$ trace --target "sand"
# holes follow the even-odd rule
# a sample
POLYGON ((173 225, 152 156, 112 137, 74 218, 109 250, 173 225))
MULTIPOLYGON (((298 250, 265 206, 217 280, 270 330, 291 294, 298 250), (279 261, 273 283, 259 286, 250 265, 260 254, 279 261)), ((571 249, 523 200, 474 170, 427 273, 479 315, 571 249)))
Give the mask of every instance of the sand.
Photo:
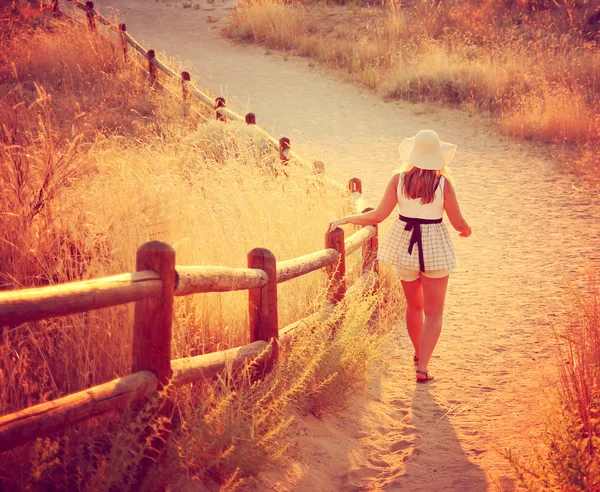
MULTIPOLYGON (((294 150, 309 159, 323 159, 328 174, 342 183, 355 176, 362 179, 366 199, 375 205, 398 162, 397 146, 401 139, 423 128, 434 128, 443 139, 459 145, 452 168, 461 207, 474 232, 467 240, 452 232, 459 265, 451 277, 443 332, 430 367, 437 381, 427 385, 415 385, 411 356, 412 352, 403 324, 397 327, 393 359, 346 411, 320 419, 300 415, 298 429, 299 456, 286 470, 274 470, 262 477, 262 489, 282 491, 392 490, 425 491, 454 490, 514 490, 516 486, 502 451, 510 448, 519 455, 530 454, 543 429, 549 390, 555 385, 552 326, 566 310, 565 280, 580 281, 587 262, 599 262, 600 246, 598 197, 586 188, 575 187, 569 177, 557 171, 545 146, 515 141, 497 134, 488 119, 451 109, 400 102, 387 103, 369 93, 340 81, 340 77, 314 66, 307 60, 268 52, 257 46, 235 46, 218 36, 232 5, 217 0, 214 4, 201 3, 202 9, 183 9, 181 4, 135 0, 108 0, 111 7, 117 8, 130 33, 146 46, 180 58, 192 71, 192 81, 225 96, 229 106, 240 113, 255 111, 258 121, 276 137, 289 136, 294 150)), ((103 13, 111 11, 104 1, 96 4, 103 13)))

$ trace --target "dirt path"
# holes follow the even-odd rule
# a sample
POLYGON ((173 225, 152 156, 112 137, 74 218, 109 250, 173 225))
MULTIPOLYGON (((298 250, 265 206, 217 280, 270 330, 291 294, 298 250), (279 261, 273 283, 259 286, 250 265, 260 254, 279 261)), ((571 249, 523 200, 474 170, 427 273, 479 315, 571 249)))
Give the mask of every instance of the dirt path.
POLYGON ((306 157, 325 160, 327 173, 342 182, 354 176, 362 178, 366 198, 376 204, 397 162, 397 143, 422 128, 434 128, 443 139, 459 145, 453 168, 463 212, 473 227, 473 236, 465 240, 453 235, 460 267, 451 276, 444 330, 430 369, 439 379, 429 386, 414 385, 409 342, 403 327, 398 327, 398 346, 395 361, 370 387, 367 394, 342 415, 322 422, 307 417, 301 424, 299 440, 307 445, 291 469, 271 474, 266 485, 275 490, 335 491, 340 490, 512 490, 515 486, 499 450, 510 448, 519 453, 527 452, 543 428, 542 420, 546 401, 543 389, 553 370, 551 323, 564 310, 564 280, 581 278, 586 259, 597 263, 600 258, 599 209, 597 199, 573 188, 569 179, 553 170, 544 148, 499 137, 485 120, 453 110, 403 103, 387 103, 310 66, 308 61, 265 52, 264 48, 235 46, 219 38, 217 19, 228 12, 218 0, 214 11, 183 9, 181 5, 139 0, 109 0, 110 5, 119 8, 129 31, 148 48, 161 49, 195 67, 193 81, 227 97, 228 105, 240 112, 250 109, 273 136, 290 136, 293 148, 306 157))

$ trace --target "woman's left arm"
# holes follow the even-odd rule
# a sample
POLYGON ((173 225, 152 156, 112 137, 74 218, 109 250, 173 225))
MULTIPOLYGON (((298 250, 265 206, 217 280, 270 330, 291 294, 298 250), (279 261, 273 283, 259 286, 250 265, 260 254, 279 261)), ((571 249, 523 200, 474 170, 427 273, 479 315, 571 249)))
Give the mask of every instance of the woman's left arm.
POLYGON ((371 225, 379 223, 386 219, 390 214, 398 203, 397 192, 399 173, 395 173, 392 177, 389 182, 382 198, 376 209, 365 213, 343 217, 330 222, 328 230, 330 232, 342 225, 349 223, 359 225, 371 225))

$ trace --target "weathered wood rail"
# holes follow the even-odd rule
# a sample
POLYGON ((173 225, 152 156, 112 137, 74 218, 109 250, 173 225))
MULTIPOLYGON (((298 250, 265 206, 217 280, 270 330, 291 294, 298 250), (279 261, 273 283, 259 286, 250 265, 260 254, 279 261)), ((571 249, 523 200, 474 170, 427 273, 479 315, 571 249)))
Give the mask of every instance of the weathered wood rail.
MULTIPOLYGON (((377 227, 365 226, 346 239, 341 228, 325 233, 325 249, 295 258, 277 262, 274 255, 266 249, 254 249, 248 255, 248 268, 232 268, 217 266, 175 266, 175 250, 168 245, 155 241, 143 245, 137 250, 137 272, 96 279, 39 288, 0 292, 0 334, 5 327, 42 319, 78 313, 135 302, 133 340, 132 373, 86 390, 0 417, 0 452, 50 434, 95 416, 123 408, 133 402, 154 394, 168 383, 174 386, 213 378, 228 368, 235 370, 243 366, 244 362, 258 357, 264 371, 268 371, 277 361, 280 346, 289 342, 295 330, 327 315, 328 308, 279 330, 276 285, 324 268, 329 276, 329 306, 342 300, 346 293, 345 262, 347 256, 363 248, 362 274, 377 272, 376 249, 377 227), (180 359, 171 360, 171 329, 174 297, 210 292, 248 290, 250 344, 218 352, 180 359)), ((362 212, 362 195, 356 188, 357 180, 352 180, 349 186, 356 211, 362 212)))

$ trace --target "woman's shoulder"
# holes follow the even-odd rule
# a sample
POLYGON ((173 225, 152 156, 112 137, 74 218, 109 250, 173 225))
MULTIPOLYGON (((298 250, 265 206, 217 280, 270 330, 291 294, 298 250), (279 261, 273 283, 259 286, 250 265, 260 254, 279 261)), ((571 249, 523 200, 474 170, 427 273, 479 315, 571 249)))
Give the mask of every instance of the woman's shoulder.
POLYGON ((446 186, 451 187, 453 186, 453 180, 443 175, 441 175, 441 182, 443 182, 446 186))
POLYGON ((393 182, 397 184, 401 178, 401 177, 403 173, 401 170, 394 170, 390 179, 393 182))
POLYGON ((448 178, 444 176, 442 176, 443 181, 440 182, 443 186, 444 197, 445 196, 447 196, 447 193, 452 193, 454 189, 453 180, 448 178))

